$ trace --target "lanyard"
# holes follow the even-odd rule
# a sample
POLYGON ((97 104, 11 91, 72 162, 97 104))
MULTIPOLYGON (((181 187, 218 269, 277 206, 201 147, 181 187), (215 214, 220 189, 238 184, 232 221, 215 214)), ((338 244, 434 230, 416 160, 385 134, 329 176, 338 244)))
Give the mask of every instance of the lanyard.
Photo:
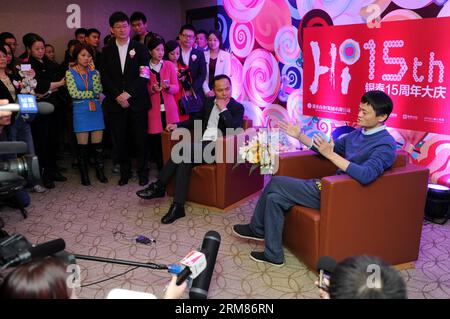
MULTIPOLYGON (((78 65, 74 68, 76 68, 76 71, 79 75, 83 82, 84 83, 86 92, 90 91, 89 90, 89 71, 86 72, 86 77, 84 77, 79 68, 78 65)), ((93 100, 89 100, 89 111, 96 111, 96 108, 95 103, 93 100)))

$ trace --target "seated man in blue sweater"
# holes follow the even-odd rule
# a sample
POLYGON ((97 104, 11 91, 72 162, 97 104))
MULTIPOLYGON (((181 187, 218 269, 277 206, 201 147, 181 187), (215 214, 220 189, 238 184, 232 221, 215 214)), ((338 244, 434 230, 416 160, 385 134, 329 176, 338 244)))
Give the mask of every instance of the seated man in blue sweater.
MULTIPOLYGON (((281 123, 279 127, 289 135, 300 140, 300 142, 319 153, 332 162, 339 168, 337 174, 347 174, 362 184, 369 184, 379 177, 387 169, 393 165, 396 155, 396 142, 386 129, 384 123, 388 118, 393 108, 392 99, 382 91, 369 91, 363 95, 359 108, 357 123, 361 128, 354 131, 336 141, 330 140, 329 142, 321 135, 317 134, 310 138, 301 132, 300 124, 281 123)), ((250 224, 234 225, 233 233, 240 237, 254 240, 265 241, 265 250, 261 252, 255 251, 251 252, 250 258, 257 262, 266 262, 272 265, 279 266, 284 266, 284 257, 282 243, 282 237, 284 222, 284 214, 295 205, 300 205, 316 209, 320 209, 321 189, 320 179, 305 180, 283 176, 274 176, 265 188, 258 201, 253 215, 250 224)))

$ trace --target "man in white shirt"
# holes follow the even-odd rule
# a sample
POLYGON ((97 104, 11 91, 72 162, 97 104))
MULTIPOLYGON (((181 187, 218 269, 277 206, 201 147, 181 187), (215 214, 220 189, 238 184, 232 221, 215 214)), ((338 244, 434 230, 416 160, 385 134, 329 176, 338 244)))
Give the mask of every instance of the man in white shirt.
POLYGON ((224 136, 227 128, 232 129, 242 128, 243 124, 244 106, 231 98, 231 81, 229 77, 223 74, 215 77, 214 82, 214 87, 215 97, 206 99, 203 109, 199 116, 177 124, 168 124, 165 130, 172 131, 179 127, 190 129, 194 129, 194 120, 202 120, 202 141, 199 143, 192 143, 185 149, 190 149, 191 153, 188 159, 183 158, 180 163, 175 163, 172 158, 164 165, 156 182, 152 183, 146 188, 135 193, 141 198, 146 199, 151 199, 165 196, 165 188, 172 178, 175 177, 175 190, 174 201, 166 215, 160 220, 164 224, 168 224, 173 222, 177 219, 185 216, 185 211, 184 206, 188 191, 191 171, 194 166, 201 163, 195 163, 199 153, 196 157, 195 150, 202 151, 201 161, 206 161, 203 157, 203 151, 206 147, 214 149, 215 143, 211 148, 210 144, 215 142, 219 135, 219 129, 224 136))

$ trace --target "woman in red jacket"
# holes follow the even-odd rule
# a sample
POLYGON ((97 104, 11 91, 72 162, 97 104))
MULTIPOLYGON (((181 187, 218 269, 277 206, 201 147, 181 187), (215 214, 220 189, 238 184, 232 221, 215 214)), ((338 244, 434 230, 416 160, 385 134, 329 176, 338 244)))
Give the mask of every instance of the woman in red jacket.
POLYGON ((148 89, 152 106, 148 113, 148 129, 150 145, 150 150, 151 154, 155 160, 159 171, 163 166, 162 154, 161 133, 168 124, 177 123, 180 121, 178 113, 178 108, 174 94, 178 94, 179 88, 177 73, 172 62, 163 60, 164 52, 164 43, 162 39, 158 38, 153 38, 148 44, 148 48, 151 56, 150 65, 150 80, 148 84, 148 89))
POLYGON ((190 118, 185 112, 185 111, 181 105, 181 98, 183 94, 183 91, 181 83, 182 81, 186 80, 186 75, 183 75, 183 71, 187 70, 187 67, 183 66, 179 61, 180 53, 180 48, 179 43, 175 40, 170 40, 165 45, 165 51, 164 60, 171 61, 174 65, 177 72, 179 83, 180 88, 179 92, 175 95, 175 99, 177 103, 180 121, 184 121, 190 118))

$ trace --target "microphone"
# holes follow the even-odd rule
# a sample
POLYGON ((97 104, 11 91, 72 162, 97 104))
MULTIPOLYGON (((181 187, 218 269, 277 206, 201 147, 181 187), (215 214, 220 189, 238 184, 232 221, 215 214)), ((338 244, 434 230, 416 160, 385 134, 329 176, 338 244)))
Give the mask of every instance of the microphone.
POLYGON ((23 142, 1 142, 0 145, 0 154, 9 154, 18 153, 22 154, 27 153, 28 149, 27 143, 23 142))
POLYGON ((8 266, 20 265, 30 261, 31 260, 37 258, 43 258, 54 254, 65 249, 65 241, 60 238, 58 239, 52 240, 48 242, 31 247, 27 251, 20 253, 10 261, 8 262, 8 266))
POLYGON ((316 268, 319 275, 319 288, 324 289, 322 290, 328 291, 330 279, 331 274, 333 273, 337 265, 337 264, 336 260, 331 257, 327 256, 323 256, 319 258, 316 268))
POLYGON ((206 269, 207 265, 206 257, 204 253, 196 251, 192 251, 180 261, 180 264, 185 267, 178 274, 176 284, 181 285, 189 276, 192 279, 194 279, 206 269))
MULTIPOLYGON (((12 103, 14 104, 8 104, 1 106, 0 107, 0 111, 4 111, 19 112, 27 114, 29 110, 28 108, 23 108, 20 104, 16 104, 12 103)), ((38 102, 37 105, 38 113, 43 115, 52 113, 54 110, 54 105, 50 103, 46 102, 38 102)))
POLYGON ((221 239, 220 233, 211 230, 206 233, 203 240, 201 250, 203 252, 205 252, 206 258, 206 268, 198 277, 193 280, 192 286, 189 293, 190 299, 206 299, 207 297, 210 284, 216 261, 221 239))

